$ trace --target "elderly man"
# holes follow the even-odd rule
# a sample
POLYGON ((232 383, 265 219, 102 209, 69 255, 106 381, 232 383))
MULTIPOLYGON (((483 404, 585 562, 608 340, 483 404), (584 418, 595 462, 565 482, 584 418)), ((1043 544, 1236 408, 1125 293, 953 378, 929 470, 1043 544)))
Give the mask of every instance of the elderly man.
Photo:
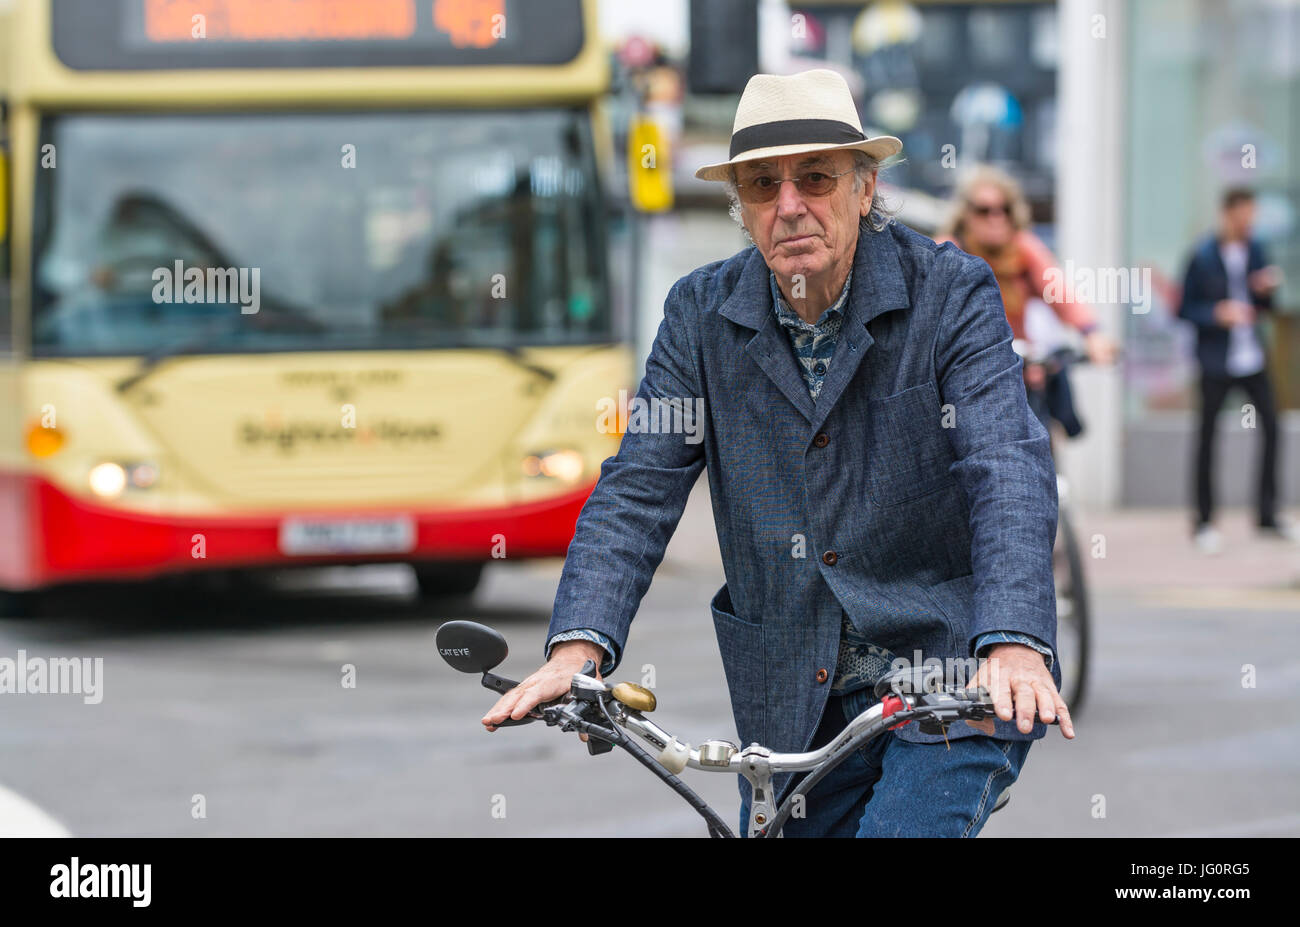
MULTIPOLYGON (((544 666, 502 697, 482 719, 488 730, 562 694, 588 658, 607 676, 621 660, 628 629, 701 469, 706 467, 727 582, 710 602, 739 737, 783 752, 816 749, 874 701, 873 683, 891 667, 939 659, 950 667, 983 657, 975 681, 993 691, 999 720, 976 729, 959 722, 944 737, 902 727, 842 763, 807 795, 806 813, 785 825, 787 836, 974 835, 1021 768, 1030 744, 1059 716, 1064 736, 1073 737, 1055 663, 1055 608, 1051 557, 1056 521, 1055 483, 1046 432, 1029 410, 997 284, 986 263, 888 220, 875 193, 878 162, 902 148, 897 138, 864 136, 849 88, 834 71, 816 70, 788 77, 755 75, 738 104, 729 162, 701 167, 696 176, 730 184, 734 210, 755 246, 696 270, 672 287, 637 397, 647 402, 704 400, 703 442, 629 429, 581 513, 556 595, 544 666)), ((777 805, 799 780, 783 773, 773 778, 777 805)), ((749 817, 749 783, 740 778, 742 833, 749 817)))

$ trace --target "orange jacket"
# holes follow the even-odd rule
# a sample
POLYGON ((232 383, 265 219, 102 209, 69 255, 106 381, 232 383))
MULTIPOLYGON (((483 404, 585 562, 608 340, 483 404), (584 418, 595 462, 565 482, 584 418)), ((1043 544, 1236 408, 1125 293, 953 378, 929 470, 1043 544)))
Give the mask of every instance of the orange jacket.
POLYGON ((1009 322, 1016 338, 1025 338, 1025 307, 1030 297, 1041 299, 1050 306, 1064 323, 1085 332, 1096 326, 1096 318, 1088 304, 1065 300, 1050 301, 1046 297, 1050 271, 1058 267, 1055 257, 1041 240, 1028 231, 1019 231, 1013 239, 1012 246, 1000 255, 987 254, 977 249, 967 247, 952 237, 941 237, 935 240, 939 243, 951 242, 969 253, 984 258, 993 270, 999 286, 1009 322))

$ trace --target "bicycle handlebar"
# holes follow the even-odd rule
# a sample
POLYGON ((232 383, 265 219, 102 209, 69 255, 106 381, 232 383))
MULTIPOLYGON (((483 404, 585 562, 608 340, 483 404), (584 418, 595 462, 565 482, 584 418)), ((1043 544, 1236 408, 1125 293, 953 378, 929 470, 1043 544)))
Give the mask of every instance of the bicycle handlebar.
POLYGON ((1057 370, 1073 365, 1091 363, 1090 357, 1073 346, 1063 345, 1047 351, 1042 350, 1039 346, 1024 339, 1015 339, 1013 343, 1013 351, 1020 356, 1025 366, 1038 365, 1057 370))
POLYGON ((924 732, 943 733, 957 720, 983 720, 997 717, 992 699, 983 687, 973 690, 946 686, 919 693, 901 693, 906 681, 900 681, 890 694, 858 715, 831 741, 816 750, 798 753, 779 753, 755 743, 743 750, 727 741, 709 740, 694 748, 665 731, 639 711, 626 707, 610 694, 612 688, 584 674, 575 674, 570 694, 571 700, 542 710, 548 725, 560 726, 562 730, 579 730, 635 753, 638 759, 683 796, 708 822, 711 835, 733 836, 729 829, 677 775, 685 769, 738 774, 763 784, 762 794, 770 795, 770 778, 778 773, 809 772, 796 791, 790 793, 771 817, 752 812, 751 837, 777 836, 793 811, 797 795, 806 794, 838 764, 885 731, 916 721, 924 732), (585 719, 578 702, 600 705, 608 725, 593 724, 585 719), (633 732, 659 750, 656 758, 628 738, 620 728, 633 732))
MULTIPOLYGON (((587 735, 589 753, 601 754, 620 746, 685 799, 706 820, 711 836, 735 836, 713 809, 676 775, 687 768, 744 775, 764 798, 751 807, 750 836, 776 836, 791 813, 796 796, 805 794, 854 751, 884 732, 915 721, 923 732, 945 734, 952 722, 996 719, 995 707, 987 691, 946 685, 936 672, 900 670, 887 674, 873 689, 879 701, 857 716, 825 746, 801 753, 779 753, 754 742, 744 748, 725 740, 707 740, 693 748, 644 716, 656 706, 651 692, 628 682, 612 686, 595 677, 596 663, 588 659, 563 696, 533 707, 524 718, 499 721, 498 727, 523 725, 536 720, 587 735), (771 807, 771 777, 776 773, 810 772, 778 809, 771 807), (628 732, 657 748, 657 757, 644 749, 628 732)), ((501 694, 519 684, 489 671, 507 655, 503 638, 489 627, 457 620, 438 629, 440 652, 457 670, 482 673, 481 684, 501 694)))

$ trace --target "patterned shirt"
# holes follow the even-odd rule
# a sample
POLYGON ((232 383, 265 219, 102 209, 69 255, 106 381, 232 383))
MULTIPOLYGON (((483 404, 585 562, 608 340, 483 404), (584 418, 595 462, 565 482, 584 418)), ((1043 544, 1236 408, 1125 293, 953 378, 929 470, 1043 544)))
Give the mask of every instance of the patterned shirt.
MULTIPOLYGON (((815 324, 807 323, 786 304, 774 275, 770 270, 769 275, 774 308, 779 322, 786 331, 793 353, 802 373, 811 397, 815 402, 821 390, 838 342, 852 278, 851 270, 836 301, 822 313, 815 324)), ((890 668, 895 656, 890 651, 867 640, 842 608, 840 643, 831 691, 835 696, 856 693, 851 708, 856 715, 874 702, 873 686, 890 668)), ((583 628, 555 634, 547 643, 546 659, 555 644, 566 640, 583 639, 599 644, 607 652, 600 669, 602 677, 612 670, 619 658, 610 639, 596 630, 583 628)), ((987 647, 1000 643, 1019 643, 1030 647, 1043 655, 1049 668, 1052 664, 1051 649, 1036 638, 1016 632, 995 631, 980 635, 974 644, 977 656, 987 647)))
MULTIPOLYGON (((851 270, 842 289, 834 303, 823 312, 815 324, 810 324, 791 309, 783 298, 774 273, 769 272, 770 284, 776 315, 786 333, 812 399, 816 401, 821 390, 838 342, 852 278, 851 270)), ((888 671, 894 658, 890 651, 868 641, 850 620, 846 612, 842 610, 840 644, 831 692, 840 695, 870 686, 888 671)))
POLYGON ((847 301, 852 275, 851 271, 836 301, 824 311, 815 325, 805 321, 787 305, 777 285, 775 275, 770 272, 770 282, 776 314, 780 323, 785 329, 812 399, 816 400, 821 390, 837 344, 844 317, 843 308, 847 301))

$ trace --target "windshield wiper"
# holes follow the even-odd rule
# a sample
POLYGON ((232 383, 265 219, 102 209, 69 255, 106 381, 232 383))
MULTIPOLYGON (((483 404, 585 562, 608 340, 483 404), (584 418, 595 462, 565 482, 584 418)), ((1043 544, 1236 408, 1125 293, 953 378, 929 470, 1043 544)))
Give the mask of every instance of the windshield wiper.
MULTIPOLYGON (((172 344, 158 347, 144 355, 134 371, 115 384, 116 391, 125 392, 149 376, 162 362, 173 357, 186 354, 197 353, 206 346, 211 338, 235 320, 242 319, 242 315, 229 314, 220 316, 201 328, 195 335, 172 344)), ((257 315, 294 323, 289 330, 307 333, 319 333, 327 327, 300 314, 264 306, 257 315)))
POLYGON ((523 351, 519 346, 499 345, 495 346, 475 346, 470 349, 503 355, 518 367, 531 372, 550 382, 554 381, 558 375, 556 371, 531 361, 524 357, 523 351))
POLYGON ((207 344, 209 338, 217 333, 234 316, 222 316, 203 327, 193 336, 172 344, 156 348, 144 355, 133 372, 116 383, 115 388, 119 393, 124 392, 136 385, 147 377, 165 360, 178 355, 193 353, 207 344))

